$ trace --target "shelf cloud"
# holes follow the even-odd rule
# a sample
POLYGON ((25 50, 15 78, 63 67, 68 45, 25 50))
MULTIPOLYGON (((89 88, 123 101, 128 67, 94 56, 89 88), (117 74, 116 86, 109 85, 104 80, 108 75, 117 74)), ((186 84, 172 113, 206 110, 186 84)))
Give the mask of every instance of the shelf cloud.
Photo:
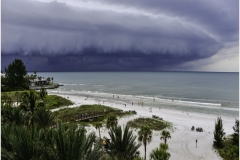
POLYGON ((232 0, 228 1, 208 0, 194 1, 184 0, 162 1, 154 0, 150 1, 138 0, 129 1, 125 0, 121 1, 97 0, 84 1, 74 0, 65 1, 33 0, 2 0, 2 23, 1 27, 2 31, 1 49, 2 57, 2 68, 6 67, 11 59, 18 57, 29 63, 27 64, 28 70, 51 71, 132 71, 148 71, 171 70, 177 66, 181 68, 184 64, 202 59, 207 59, 217 54, 219 50, 223 49, 226 43, 234 42, 238 41, 238 0, 232 0))

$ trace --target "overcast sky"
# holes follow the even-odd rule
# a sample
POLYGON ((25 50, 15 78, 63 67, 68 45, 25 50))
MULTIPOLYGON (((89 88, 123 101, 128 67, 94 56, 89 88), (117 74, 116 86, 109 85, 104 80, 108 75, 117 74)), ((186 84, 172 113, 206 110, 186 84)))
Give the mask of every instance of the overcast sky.
POLYGON ((16 58, 21 58, 26 65, 28 71, 138 71, 200 71, 239 72, 239 0, 141 0, 123 0, 119 1, 107 0, 58 0, 54 1, 50 0, 1 0, 1 64, 2 70, 16 58))

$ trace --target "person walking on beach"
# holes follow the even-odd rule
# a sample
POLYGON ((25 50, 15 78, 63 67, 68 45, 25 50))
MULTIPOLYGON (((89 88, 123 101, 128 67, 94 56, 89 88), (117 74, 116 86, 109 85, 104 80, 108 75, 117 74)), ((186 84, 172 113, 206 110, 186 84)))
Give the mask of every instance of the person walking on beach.
POLYGON ((132 101, 132 105, 133 107, 133 103, 132 101))
POLYGON ((150 106, 149 111, 150 112, 152 112, 152 108, 150 106))

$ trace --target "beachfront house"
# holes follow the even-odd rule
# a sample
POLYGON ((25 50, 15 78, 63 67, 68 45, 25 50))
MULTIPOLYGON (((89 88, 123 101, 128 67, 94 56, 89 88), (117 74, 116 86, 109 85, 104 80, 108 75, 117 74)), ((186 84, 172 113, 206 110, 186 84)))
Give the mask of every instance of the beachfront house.
POLYGON ((30 86, 33 87, 45 85, 49 85, 49 82, 45 79, 38 80, 36 79, 32 79, 34 80, 30 80, 30 86))

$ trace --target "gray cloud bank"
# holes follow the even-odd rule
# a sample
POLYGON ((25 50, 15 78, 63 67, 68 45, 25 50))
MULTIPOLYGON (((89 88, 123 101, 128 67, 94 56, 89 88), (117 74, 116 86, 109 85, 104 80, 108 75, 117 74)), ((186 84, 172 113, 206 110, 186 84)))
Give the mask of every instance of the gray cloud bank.
POLYGON ((211 0, 191 1, 187 0, 179 1, 162 1, 154 0, 150 1, 138 0, 129 1, 125 0, 121 1, 94 0, 90 1, 81 1, 73 0, 66 3, 59 1, 46 2, 42 1, 26 0, 2 0, 2 38, 1 43, 2 51, 2 68, 7 65, 8 60, 15 57, 19 57, 26 61, 30 70, 51 71, 70 71, 113 70, 167 70, 188 62, 211 57, 215 54, 222 48, 224 43, 229 42, 238 41, 238 0, 233 0, 227 1, 211 0))

